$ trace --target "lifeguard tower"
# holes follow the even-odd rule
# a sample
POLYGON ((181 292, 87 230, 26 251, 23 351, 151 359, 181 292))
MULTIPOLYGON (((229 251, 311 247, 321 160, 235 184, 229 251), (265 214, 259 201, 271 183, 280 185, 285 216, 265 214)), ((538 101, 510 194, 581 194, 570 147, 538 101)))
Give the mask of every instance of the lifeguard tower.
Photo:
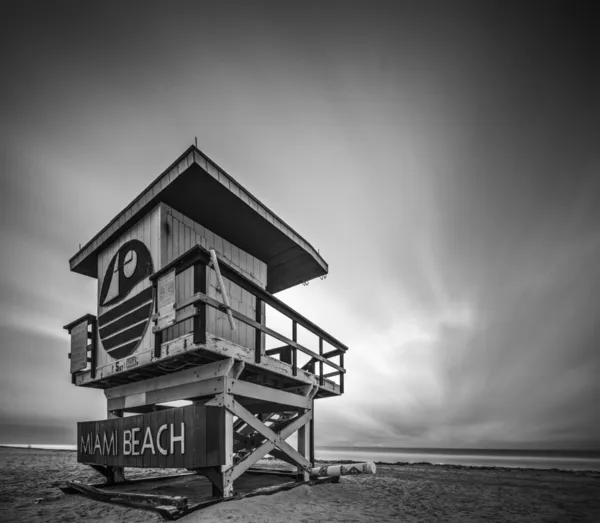
POLYGON ((95 467, 111 484, 124 481, 124 467, 188 468, 211 480, 214 495, 232 497, 235 481, 268 453, 294 466, 304 481, 314 474, 314 400, 343 394, 345 345, 274 296, 277 292, 327 274, 329 268, 317 250, 193 145, 92 239, 70 259, 70 270, 98 280, 98 313, 88 314, 65 326, 71 336, 70 362, 73 385, 102 389, 107 399, 107 420, 78 423, 78 461, 95 467), (284 335, 266 326, 266 308, 272 308, 289 320, 291 334, 284 335), (299 330, 315 340, 315 351, 299 342, 299 330), (188 406, 170 407, 163 404, 177 400, 191 400, 188 406), (297 431, 297 449, 285 441, 297 431), (278 346, 266 349, 267 338, 278 340, 278 346))

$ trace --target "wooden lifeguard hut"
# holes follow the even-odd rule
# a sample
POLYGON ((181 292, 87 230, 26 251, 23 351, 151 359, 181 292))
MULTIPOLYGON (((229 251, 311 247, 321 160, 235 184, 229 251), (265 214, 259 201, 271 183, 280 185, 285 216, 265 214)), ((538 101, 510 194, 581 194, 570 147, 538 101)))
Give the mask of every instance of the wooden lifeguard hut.
POLYGON ((267 454, 292 464, 305 482, 314 472, 314 400, 343 394, 345 345, 274 296, 277 292, 327 274, 329 267, 317 251, 304 239, 193 145, 69 260, 71 271, 99 280, 97 315, 88 314, 65 326, 71 336, 70 362, 73 385, 104 390, 108 419, 78 423, 78 461, 92 466, 113 483, 124 482, 124 467, 188 468, 210 479, 214 495, 231 497, 235 480, 267 454), (284 335, 265 326, 267 306, 289 319, 291 334, 284 335), (316 350, 310 350, 298 342, 299 328, 314 336, 316 350), (188 406, 172 407, 163 404, 177 400, 191 400, 188 406), (266 350, 266 336, 278 340, 279 346, 266 350), (285 441, 297 431, 297 449, 285 441))

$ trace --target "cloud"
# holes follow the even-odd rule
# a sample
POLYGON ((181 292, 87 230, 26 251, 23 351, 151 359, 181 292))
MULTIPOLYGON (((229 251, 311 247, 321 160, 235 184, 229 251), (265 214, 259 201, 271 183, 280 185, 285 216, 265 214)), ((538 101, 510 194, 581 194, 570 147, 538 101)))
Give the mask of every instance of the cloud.
MULTIPOLYGON (((600 192, 596 82, 591 57, 591 28, 579 5, 562 11, 546 5, 544 18, 524 4, 516 10, 461 5, 433 10, 424 5, 367 11, 336 3, 293 10, 239 7, 235 15, 221 5, 202 10, 203 30, 198 32, 196 6, 187 6, 176 16, 151 9, 134 13, 121 8, 87 14, 78 11, 26 14, 11 7, 6 49, 14 49, 14 61, 5 65, 6 78, 20 78, 19 89, 3 90, 1 206, 0 293, 0 411, 5 429, 0 441, 47 429, 48 439, 68 438, 75 419, 105 416, 101 392, 71 389, 63 324, 96 307, 96 281, 68 272, 68 259, 198 136, 202 148, 319 249, 331 266, 329 278, 280 293, 284 300, 348 345, 346 395, 317 402, 317 443, 375 443, 410 446, 597 446, 599 435, 597 368, 600 232, 597 196, 600 192)), ((291 325, 271 315, 271 324, 291 333, 291 325)), ((300 331, 301 341, 314 349, 316 341, 300 331)))

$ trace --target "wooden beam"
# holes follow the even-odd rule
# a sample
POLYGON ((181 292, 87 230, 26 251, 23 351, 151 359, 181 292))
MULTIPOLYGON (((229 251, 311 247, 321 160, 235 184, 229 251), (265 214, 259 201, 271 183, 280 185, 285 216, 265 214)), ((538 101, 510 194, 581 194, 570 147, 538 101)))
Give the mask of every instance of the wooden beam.
POLYGON ((170 387, 129 396, 124 396, 108 398, 108 406, 109 410, 119 410, 127 407, 130 408, 147 405, 151 405, 179 400, 191 400, 197 398, 210 396, 224 392, 226 377, 218 377, 197 382, 185 383, 170 387))
POLYGON ((235 361, 232 368, 227 375, 230 378, 234 379, 238 379, 244 370, 245 366, 245 363, 241 361, 235 361))
POLYGON ((298 407, 307 409, 310 408, 310 401, 306 397, 276 389, 274 389, 241 380, 229 380, 227 384, 227 390, 233 394, 269 402, 276 403, 287 406, 298 407))
POLYGON ((250 349, 211 334, 207 334, 207 344, 198 348, 203 348, 214 353, 244 361, 249 365, 260 369, 264 369, 280 375, 292 378, 305 383, 317 384, 317 377, 304 371, 299 370, 297 376, 292 377, 291 366, 281 362, 274 358, 263 358, 260 365, 256 366, 254 359, 254 353, 250 349))
MULTIPOLYGON (((262 344, 262 330, 258 329, 255 329, 255 363, 259 364, 261 361, 262 353, 263 349, 262 344)), ((260 324, 263 324, 262 309, 262 301, 260 298, 256 298, 255 309, 255 321, 260 324)))
POLYGON ((313 385, 307 384, 308 385, 297 386, 284 389, 286 390, 284 391, 289 392, 293 394, 297 394, 305 397, 309 397, 310 393, 316 388, 319 388, 313 385))
MULTIPOLYGON (((321 360, 319 363, 319 383, 322 387, 324 380, 323 373, 323 363, 321 360)), ((327 357, 323 353, 323 339, 319 337, 319 354, 322 356, 327 357)))
POLYGON ((315 461, 315 456, 314 447, 315 441, 314 430, 315 426, 314 405, 314 400, 313 398, 311 409, 312 414, 312 418, 310 424, 310 455, 309 459, 314 467, 315 461))
MULTIPOLYGON (((293 375, 296 376, 298 371, 297 358, 297 353, 298 347, 294 346, 292 349, 292 363, 293 375)), ((297 322, 293 320, 292 325, 292 341, 297 345, 297 322)), ((312 354, 312 351, 309 352, 312 354)))
MULTIPOLYGON (((310 427, 311 421, 308 421, 306 425, 302 426, 298 431, 298 438, 297 440, 298 452, 301 456, 305 458, 309 458, 310 454, 310 427)), ((298 467, 298 474, 302 474, 303 480, 307 482, 310 478, 310 472, 302 467, 298 467)), ((308 460, 307 461, 312 467, 312 463, 308 460)))
POLYGON ((214 362, 207 364, 141 381, 127 384, 105 389, 104 393, 107 398, 113 398, 149 392, 184 384, 195 382, 226 375, 230 372, 234 365, 235 361, 231 358, 214 362))
POLYGON ((271 441, 266 441, 252 452, 248 454, 234 466, 226 472, 231 481, 232 482, 239 477, 249 468, 256 464, 261 459, 275 448, 275 446, 271 441))
POLYGON ((267 355, 272 356, 270 355, 275 355, 280 353, 284 350, 288 349, 289 348, 288 344, 283 346, 266 350, 265 353, 267 355))
MULTIPOLYGON (((285 462, 293 466, 293 467, 297 467, 297 465, 287 454, 280 450, 276 448, 275 448, 268 453, 275 458, 285 462)), ((297 472, 292 472, 293 474, 297 474, 297 472)))
MULTIPOLYGON (((343 394, 344 392, 344 388, 345 378, 344 373, 341 373, 340 376, 340 386, 339 384, 340 389, 340 393, 343 394)), ((344 353, 341 353, 340 356, 340 364, 343 368, 344 364, 344 353)))
POLYGON ((91 323, 96 320, 96 316, 95 316, 91 314, 86 314, 81 317, 71 322, 62 328, 66 330, 70 333, 73 328, 79 324, 84 321, 89 321, 87 322, 91 323))
POLYGON ((77 481, 68 481, 67 485, 80 492, 91 496, 96 499, 104 501, 125 501, 141 503, 150 503, 156 505, 170 505, 180 509, 187 509, 188 502, 187 498, 179 496, 170 496, 151 494, 146 494, 127 492, 120 492, 112 490, 101 490, 77 481))

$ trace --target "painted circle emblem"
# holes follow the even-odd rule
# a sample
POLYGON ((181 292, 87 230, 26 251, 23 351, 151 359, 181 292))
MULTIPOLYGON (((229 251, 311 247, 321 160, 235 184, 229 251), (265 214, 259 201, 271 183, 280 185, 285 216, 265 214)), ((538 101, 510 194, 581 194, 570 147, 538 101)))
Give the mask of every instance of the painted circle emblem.
POLYGON ((121 359, 133 353, 140 344, 150 320, 153 302, 152 287, 148 286, 140 291, 133 293, 133 289, 153 272, 153 266, 151 256, 147 247, 140 240, 130 240, 121 247, 111 260, 104 276, 99 298, 99 306, 105 310, 98 316, 99 334, 103 347, 110 356, 116 359, 121 359))

